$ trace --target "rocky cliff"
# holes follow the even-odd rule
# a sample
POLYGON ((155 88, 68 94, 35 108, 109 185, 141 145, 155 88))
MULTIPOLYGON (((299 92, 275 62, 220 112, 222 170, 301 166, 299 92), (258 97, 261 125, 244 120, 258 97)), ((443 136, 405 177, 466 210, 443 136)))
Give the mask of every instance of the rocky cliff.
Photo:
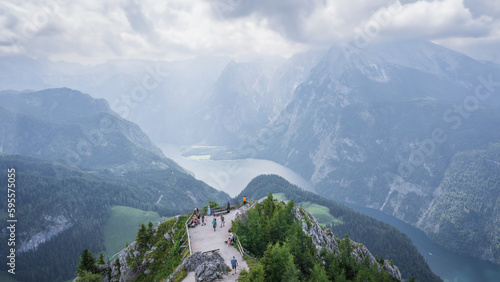
MULTIPOLYGON (((217 252, 208 254, 198 252, 189 256, 187 246, 184 224, 188 216, 178 216, 160 224, 152 230, 150 238, 145 242, 135 241, 120 252, 115 260, 98 267, 104 281, 132 281, 136 280, 155 281, 159 279, 166 279, 166 281, 178 281, 186 276, 187 272, 195 271, 195 281, 214 281, 223 277, 231 269, 225 263, 223 259, 217 252)), ((303 233, 310 237, 319 255, 323 249, 339 255, 339 239, 335 237, 329 229, 322 227, 312 215, 296 205, 293 210, 295 220, 299 222, 303 233)), ((358 263, 369 262, 370 266, 376 266, 379 271, 385 271, 396 280, 401 281, 401 274, 398 268, 388 261, 378 262, 365 246, 351 240, 352 254, 358 263)))
MULTIPOLYGON (((310 237, 318 252, 319 253, 323 249, 327 249, 335 254, 339 254, 339 245, 338 241, 341 239, 335 237, 331 230, 321 226, 314 217, 310 213, 295 205, 294 210, 295 217, 301 224, 302 230, 306 235, 310 237)), ((388 261, 386 260, 382 263, 378 262, 366 247, 362 244, 349 240, 352 248, 352 254, 358 263, 368 260, 371 265, 375 265, 381 271, 386 271, 394 278, 400 281, 402 280, 400 271, 397 266, 393 265, 388 261)))
MULTIPOLYGON (((449 202, 454 210, 464 210, 461 203, 443 198, 442 188, 449 179, 446 174, 453 167, 458 155, 476 150, 489 150, 490 144, 498 143, 500 118, 499 111, 498 81, 500 74, 500 66, 475 61, 463 55, 431 43, 430 42, 394 42, 375 44, 348 60, 337 48, 332 48, 311 71, 309 77, 296 88, 293 98, 276 122, 264 130, 272 130, 274 138, 267 148, 258 153, 259 158, 269 158, 287 166, 311 181, 315 185, 317 192, 332 199, 381 210, 423 230, 431 237, 435 230, 426 225, 434 224, 437 218, 447 216, 449 210, 437 202, 449 202), (427 215, 431 210, 436 219, 426 223, 431 218, 427 215)), ((492 233, 486 228, 477 228, 477 234, 460 234, 461 230, 469 230, 468 224, 457 224, 446 230, 446 238, 460 238, 458 242, 454 240, 436 240, 446 248, 497 262, 499 258, 497 239, 488 239, 488 247, 478 234, 492 233)), ((475 181, 476 174, 455 174, 456 180, 462 179, 476 186, 463 190, 472 199, 476 190, 489 190, 479 186, 481 181, 475 181)), ((494 225, 490 210, 478 208, 476 214, 479 221, 494 225)), ((491 197, 498 201, 498 194, 490 193, 491 197)), ((489 158, 477 155, 486 163, 489 158)), ((499 187, 494 181, 489 187, 499 187)))

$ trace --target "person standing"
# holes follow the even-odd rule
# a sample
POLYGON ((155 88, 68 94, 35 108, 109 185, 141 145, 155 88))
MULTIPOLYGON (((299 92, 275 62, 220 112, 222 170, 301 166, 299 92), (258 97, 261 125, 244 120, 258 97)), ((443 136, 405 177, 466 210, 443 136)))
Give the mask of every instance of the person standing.
POLYGON ((202 226, 206 225, 205 222, 205 216, 203 213, 201 217, 202 222, 202 226))
POLYGON ((246 204, 247 199, 245 195, 243 198, 243 205, 247 205, 246 204))
POLYGON ((230 213, 230 201, 228 201, 227 204, 227 213, 230 213))
POLYGON ((207 215, 210 216, 211 215, 211 211, 210 206, 208 206, 207 211, 207 215))
POLYGON ((225 225, 225 221, 223 215, 221 215, 221 228, 225 225))
POLYGON ((234 255, 232 260, 231 258, 231 261, 232 269, 234 269, 234 271, 233 275, 236 274, 236 267, 238 264, 237 260, 236 260, 234 255))
POLYGON ((214 230, 215 233, 216 230, 217 222, 215 217, 214 217, 212 222, 214 230))

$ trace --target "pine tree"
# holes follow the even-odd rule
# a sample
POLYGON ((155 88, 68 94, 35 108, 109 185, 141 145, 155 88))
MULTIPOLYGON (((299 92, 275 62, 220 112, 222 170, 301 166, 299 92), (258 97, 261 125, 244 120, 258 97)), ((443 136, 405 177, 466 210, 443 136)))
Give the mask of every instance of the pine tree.
POLYGON ((314 282, 329 282, 325 269, 318 264, 315 264, 313 270, 309 279, 309 281, 314 282))
POLYGON ((150 221, 149 221, 147 230, 146 234, 147 232, 148 241, 152 239, 154 231, 153 228, 153 223, 150 221))
POLYGON ((103 253, 101 252, 100 251, 99 256, 97 263, 99 265, 103 265, 105 264, 104 257, 103 253))
POLYGON ((145 245, 146 245, 148 241, 147 230, 145 225, 143 224, 145 223, 141 223, 141 226, 138 231, 136 239, 139 244, 144 246, 145 245))
POLYGON ((77 273, 79 276, 83 276, 86 272, 96 273, 97 272, 96 261, 93 255, 88 249, 84 249, 80 258, 80 261, 77 266, 77 273))
POLYGON ((297 281, 297 277, 298 271, 295 266, 293 259, 293 257, 290 252, 289 248, 285 242, 282 246, 278 243, 274 245, 269 244, 267 249, 261 261, 262 261, 266 279, 268 281, 281 281, 285 282, 292 281, 297 281))
POLYGON ((262 282, 266 281, 266 279, 264 269, 261 263, 258 263, 258 264, 251 268, 249 273, 248 276, 248 281, 262 282))
POLYGON ((272 218, 275 206, 274 202, 273 201, 273 197, 272 193, 269 193, 267 197, 264 201, 264 214, 267 218, 268 219, 272 218))

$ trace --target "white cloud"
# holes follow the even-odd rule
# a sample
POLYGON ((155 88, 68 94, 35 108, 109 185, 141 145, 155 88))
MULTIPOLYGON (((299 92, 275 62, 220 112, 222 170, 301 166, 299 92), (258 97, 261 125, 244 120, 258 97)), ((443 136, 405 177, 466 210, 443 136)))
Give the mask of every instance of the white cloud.
MULTIPOLYGON (((118 58, 141 58, 157 60, 183 59, 200 55, 222 55, 235 56, 256 53, 285 56, 308 48, 323 47, 353 39, 358 31, 374 20, 395 3, 394 0, 306 0, 173 0, 167 1, 137 0, 83 1, 50 0, 42 3, 34 0, 14 3, 0 0, 0 54, 20 53, 36 57, 44 57, 89 63, 95 63, 118 58)), ((494 45, 500 36, 494 29, 500 20, 498 16, 499 7, 483 0, 477 2, 490 5, 488 10, 469 0, 440 0, 430 1, 414 1, 404 5, 399 13, 391 15, 390 23, 382 27, 378 36, 401 37, 416 37, 445 43, 449 47, 471 53, 476 48, 495 57, 494 45)))
POLYGON ((396 36, 417 37, 428 39, 447 38, 459 36, 464 37, 480 37, 490 34, 493 18, 487 16, 473 17, 470 11, 464 5, 463 0, 443 0, 439 1, 420 1, 405 5, 400 13, 395 14, 393 18, 390 26, 386 31, 396 36))

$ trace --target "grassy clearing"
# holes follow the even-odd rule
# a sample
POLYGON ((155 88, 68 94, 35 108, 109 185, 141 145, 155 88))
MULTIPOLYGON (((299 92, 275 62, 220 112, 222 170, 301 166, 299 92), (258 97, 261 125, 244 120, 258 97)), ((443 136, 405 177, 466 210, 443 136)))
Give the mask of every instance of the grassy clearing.
MULTIPOLYGON (((309 202, 302 202, 297 204, 313 215, 320 224, 320 225, 324 226, 327 224, 332 224, 334 225, 343 224, 342 220, 331 215, 328 208, 324 206, 309 202)), ((288 202, 289 200, 284 193, 277 193, 273 194, 273 198, 279 201, 288 202)), ((257 202, 263 202, 268 196, 262 198, 257 202)))
POLYGON ((341 224, 343 223, 341 219, 336 218, 329 213, 329 209, 327 207, 319 205, 314 203, 308 202, 302 202, 298 204, 305 209, 307 211, 312 214, 321 225, 331 224, 336 225, 341 224))
MULTIPOLYGON (((278 201, 281 202, 281 201, 285 202, 285 203, 289 201, 290 200, 286 197, 284 193, 278 193, 274 194, 273 192, 273 198, 278 201)), ((258 200, 258 202, 262 202, 268 197, 266 196, 265 196, 258 200)))
POLYGON ((163 222, 169 218, 161 218, 156 212, 146 211, 124 206, 115 206, 111 208, 111 213, 109 218, 103 229, 106 250, 105 255, 108 258, 121 250, 125 247, 126 242, 130 243, 134 241, 141 223, 143 222, 147 225, 150 220, 156 226, 157 222, 163 222))

